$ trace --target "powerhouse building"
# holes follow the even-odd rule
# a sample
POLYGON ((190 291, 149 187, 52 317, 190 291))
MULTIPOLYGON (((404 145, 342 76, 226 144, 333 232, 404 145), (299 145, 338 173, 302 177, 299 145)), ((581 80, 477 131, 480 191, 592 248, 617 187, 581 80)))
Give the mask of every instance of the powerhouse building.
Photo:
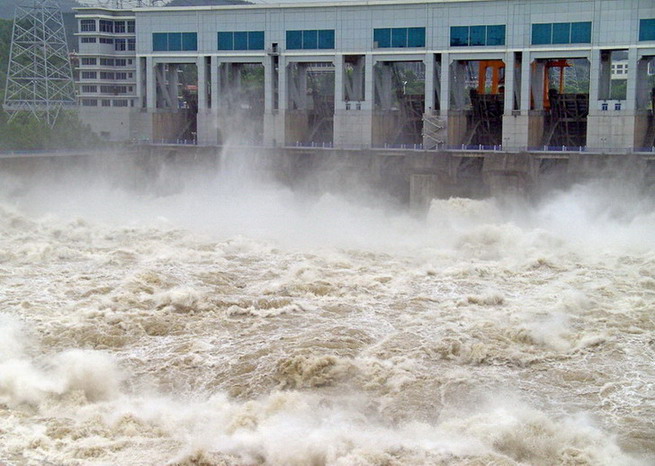
POLYGON ((642 150, 654 146, 655 128, 653 120, 655 44, 655 2, 648 0, 438 0, 430 1, 382 1, 298 4, 139 8, 132 10, 77 8, 80 61, 78 89, 81 115, 97 132, 112 140, 194 143, 209 145, 235 143, 271 146, 320 145, 340 148, 379 147, 447 148, 476 146, 510 151, 531 149, 642 150))

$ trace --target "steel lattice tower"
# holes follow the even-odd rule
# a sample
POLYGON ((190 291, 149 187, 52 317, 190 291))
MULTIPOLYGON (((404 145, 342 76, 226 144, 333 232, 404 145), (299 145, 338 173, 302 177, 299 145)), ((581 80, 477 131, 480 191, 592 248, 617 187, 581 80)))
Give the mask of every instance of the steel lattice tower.
POLYGON ((75 90, 61 10, 52 0, 34 0, 31 6, 17 6, 14 21, 4 104, 4 108, 10 115, 10 120, 22 112, 30 112, 51 126, 53 126, 62 108, 73 108, 75 104, 75 90))

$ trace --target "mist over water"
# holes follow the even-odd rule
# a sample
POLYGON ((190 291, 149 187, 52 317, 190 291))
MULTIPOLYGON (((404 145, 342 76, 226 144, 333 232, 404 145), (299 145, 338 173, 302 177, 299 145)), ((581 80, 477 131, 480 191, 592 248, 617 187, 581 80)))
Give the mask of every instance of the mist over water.
MULTIPOLYGON (((228 159, 215 173, 174 170, 165 166, 150 179, 125 187, 107 170, 72 169, 58 177, 0 175, 0 461, 12 464, 286 464, 374 465, 413 464, 653 464, 655 453, 655 203, 626 183, 588 182, 540 199, 434 200, 425 218, 412 215, 362 184, 355 189, 291 189, 236 159, 228 159)), ((320 182, 306 179, 305 188, 320 182)))

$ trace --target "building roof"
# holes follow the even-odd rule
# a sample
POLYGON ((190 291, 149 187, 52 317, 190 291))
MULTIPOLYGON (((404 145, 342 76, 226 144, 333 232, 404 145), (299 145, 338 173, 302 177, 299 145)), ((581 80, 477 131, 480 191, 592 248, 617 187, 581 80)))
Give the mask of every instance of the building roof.
POLYGON ((368 1, 364 0, 354 1, 310 1, 301 2, 257 3, 233 5, 214 5, 192 6, 179 6, 147 7, 135 8, 134 11, 141 12, 200 11, 217 10, 266 9, 295 8, 355 7, 368 6, 397 6, 416 5, 439 4, 488 2, 497 0, 372 0, 368 1))

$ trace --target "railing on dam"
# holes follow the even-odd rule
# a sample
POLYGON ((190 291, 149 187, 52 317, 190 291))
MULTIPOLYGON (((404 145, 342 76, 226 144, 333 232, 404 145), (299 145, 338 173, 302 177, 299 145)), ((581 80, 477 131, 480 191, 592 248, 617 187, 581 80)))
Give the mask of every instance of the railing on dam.
MULTIPOLYGON (((280 146, 273 146, 261 144, 243 143, 230 143, 229 147, 241 147, 271 149, 290 149, 339 150, 352 151, 383 150, 409 152, 427 152, 490 153, 518 153, 522 152, 552 154, 560 153, 565 154, 577 153, 618 155, 635 153, 648 154, 655 154, 655 147, 633 148, 593 148, 586 146, 545 146, 523 147, 507 147, 500 145, 440 145, 427 148, 422 144, 390 144, 337 146, 331 142, 296 142, 280 146)), ((78 149, 38 150, 20 150, 0 151, 0 158, 12 158, 24 156, 36 157, 43 156, 68 156, 91 155, 101 153, 111 152, 112 148, 82 148, 78 149)), ((178 146, 208 148, 221 146, 214 144, 204 144, 192 139, 162 139, 150 140, 144 139, 136 141, 131 141, 128 146, 178 146)))

